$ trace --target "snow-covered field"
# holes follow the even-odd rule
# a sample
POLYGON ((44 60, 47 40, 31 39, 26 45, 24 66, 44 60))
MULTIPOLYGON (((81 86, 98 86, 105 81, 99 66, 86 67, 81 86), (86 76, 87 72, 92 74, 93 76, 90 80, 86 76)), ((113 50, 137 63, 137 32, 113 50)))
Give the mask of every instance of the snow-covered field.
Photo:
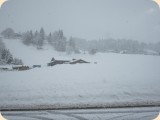
POLYGON ((160 104, 160 56, 131 55, 108 53, 100 53, 93 56, 87 54, 71 55, 67 55, 64 53, 58 53, 54 51, 50 46, 46 46, 44 50, 39 51, 35 48, 31 46, 29 47, 25 46, 17 40, 5 40, 4 42, 9 50, 10 49, 11 53, 16 57, 23 59, 25 65, 41 64, 43 68, 37 68, 26 71, 16 71, 0 72, 0 109, 11 108, 42 108, 49 107, 47 108, 56 107, 74 107, 81 106, 83 107, 87 105, 91 107, 96 106, 105 106, 116 105, 120 106, 123 105, 127 106, 128 104, 135 105, 160 104), (47 67, 47 62, 49 62, 53 56, 58 59, 65 59, 69 60, 73 58, 80 58, 85 60, 91 62, 90 64, 78 64, 72 65, 66 64, 62 65, 58 65, 51 67, 47 67), (95 61, 98 64, 94 64, 95 61))

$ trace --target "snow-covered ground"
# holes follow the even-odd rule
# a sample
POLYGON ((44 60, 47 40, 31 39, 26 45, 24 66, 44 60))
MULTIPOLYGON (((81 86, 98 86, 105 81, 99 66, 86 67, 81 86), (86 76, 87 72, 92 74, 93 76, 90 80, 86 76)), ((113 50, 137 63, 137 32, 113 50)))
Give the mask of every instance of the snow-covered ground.
POLYGON ((102 106, 119 105, 117 106, 132 104, 136 105, 159 104, 160 106, 160 57, 158 56, 132 55, 108 53, 100 53, 92 56, 87 54, 71 55, 67 55, 64 53, 58 53, 54 51, 50 46, 46 46, 44 50, 39 51, 35 48, 31 46, 29 47, 25 46, 17 40, 3 40, 6 46, 11 52, 14 56, 22 59, 26 65, 41 64, 42 66, 41 68, 37 68, 26 71, 16 71, 0 72, 0 109, 11 108, 22 108, 26 107, 30 108, 61 107, 90 106, 102 106), (47 67, 47 62, 53 57, 60 59, 65 59, 80 58, 85 60, 91 62, 90 64, 81 64, 69 65, 71 64, 58 65, 51 67, 47 67), (98 64, 94 64, 95 61, 98 64))

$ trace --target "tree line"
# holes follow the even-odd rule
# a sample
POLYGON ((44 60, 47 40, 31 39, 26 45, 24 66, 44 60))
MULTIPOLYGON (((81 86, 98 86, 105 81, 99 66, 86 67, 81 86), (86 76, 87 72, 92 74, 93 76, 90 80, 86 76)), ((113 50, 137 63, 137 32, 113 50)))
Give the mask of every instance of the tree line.
POLYGON ((122 52, 128 54, 147 54, 147 53, 149 50, 154 52, 158 54, 160 53, 160 42, 154 43, 150 43, 140 42, 135 40, 119 39, 118 40, 112 39, 104 39, 94 40, 88 41, 84 39, 75 38, 75 41, 77 48, 82 49, 86 51, 91 51, 96 50, 98 52, 111 52, 118 53, 122 52))
POLYGON ((26 46, 32 45, 36 47, 38 48, 36 49, 42 49, 44 45, 45 44, 47 43, 54 47, 55 50, 58 51, 63 52, 67 51, 67 53, 76 52, 77 52, 75 42, 73 38, 71 37, 67 42, 67 38, 64 35, 62 30, 59 30, 52 33, 50 33, 47 35, 44 30, 43 27, 38 31, 39 30, 34 31, 30 30, 22 33, 15 33, 13 29, 12 28, 8 28, 3 31, 2 32, 1 34, 4 38, 9 39, 17 39, 17 38, 22 40, 23 44, 28 45, 26 46))
POLYGON ((160 53, 160 42, 154 43, 148 43, 140 42, 135 40, 117 39, 119 40, 112 39, 108 39, 90 40, 91 41, 87 40, 73 37, 70 37, 68 40, 64 35, 64 34, 62 30, 55 31, 51 33, 47 34, 45 32, 43 28, 43 26, 39 31, 35 31, 33 32, 32 30, 21 33, 15 33, 13 29, 12 28, 8 28, 6 29, 1 33, 3 37, 7 38, 8 39, 17 39, 17 38, 21 39, 24 44, 27 45, 32 45, 36 47, 38 48, 36 49, 42 49, 44 45, 45 44, 49 44, 54 47, 55 50, 61 52, 67 52, 68 54, 75 53, 85 52, 85 51, 91 54, 95 54, 97 52, 112 52, 119 53, 121 52, 131 54, 147 54, 147 50, 150 50, 160 53))

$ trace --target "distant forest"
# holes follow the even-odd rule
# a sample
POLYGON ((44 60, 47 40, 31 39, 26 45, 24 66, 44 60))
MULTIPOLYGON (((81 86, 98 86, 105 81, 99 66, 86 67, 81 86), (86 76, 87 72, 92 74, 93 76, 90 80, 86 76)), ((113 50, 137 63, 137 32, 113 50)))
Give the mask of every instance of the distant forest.
POLYGON ((117 39, 107 39, 91 40, 87 40, 79 38, 74 37, 66 38, 62 30, 55 31, 48 34, 46 34, 44 28, 43 30, 43 26, 40 30, 34 31, 30 30, 22 33, 16 33, 12 28, 8 28, 1 32, 2 37, 6 38, 7 39, 20 39, 25 45, 30 46, 30 45, 34 46, 38 49, 43 49, 43 47, 46 43, 54 47, 53 48, 57 51, 61 52, 65 52, 68 54, 74 53, 78 54, 84 52, 82 53, 88 52, 86 53, 94 54, 98 52, 112 52, 116 53, 133 54, 145 54, 160 55, 160 42, 154 43, 148 43, 140 42, 136 40, 117 39))

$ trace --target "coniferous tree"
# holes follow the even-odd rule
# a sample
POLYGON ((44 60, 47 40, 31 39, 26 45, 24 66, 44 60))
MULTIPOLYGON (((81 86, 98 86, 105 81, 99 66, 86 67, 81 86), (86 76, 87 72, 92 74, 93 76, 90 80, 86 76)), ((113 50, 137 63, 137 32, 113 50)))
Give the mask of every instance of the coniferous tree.
POLYGON ((45 37, 45 33, 43 28, 41 28, 39 34, 37 34, 35 40, 36 38, 37 43, 37 47, 38 49, 42 49, 42 47, 44 44, 45 37))
POLYGON ((31 45, 33 40, 33 35, 32 31, 27 31, 27 32, 23 34, 22 39, 23 39, 23 43, 26 45, 31 45))
POLYGON ((53 40, 52 33, 49 33, 49 34, 47 39, 49 44, 53 45, 53 40))
POLYGON ((3 49, 2 51, 1 58, 5 63, 10 64, 12 63, 13 59, 13 57, 9 50, 3 49))
POLYGON ((45 32, 43 28, 41 28, 40 31, 40 33, 39 33, 42 40, 46 39, 45 38, 45 32))
POLYGON ((64 31, 60 30, 53 33, 53 39, 54 43, 53 41, 54 44, 53 45, 55 49, 55 50, 63 52, 66 50, 66 43, 67 45, 66 37, 64 37, 63 32, 64 31))

